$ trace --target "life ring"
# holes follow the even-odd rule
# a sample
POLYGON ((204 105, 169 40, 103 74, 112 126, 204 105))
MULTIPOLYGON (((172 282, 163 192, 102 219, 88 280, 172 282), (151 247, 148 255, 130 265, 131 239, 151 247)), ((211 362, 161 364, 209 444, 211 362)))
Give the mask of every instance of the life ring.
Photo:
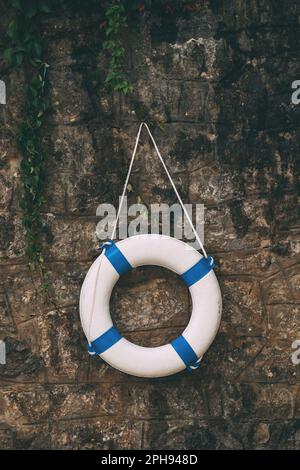
POLYGON ((220 288, 213 269, 213 261, 211 257, 205 258, 193 248, 177 239, 162 235, 150 235, 146 234, 129 237, 116 243, 112 242, 106 245, 104 253, 96 259, 90 268, 83 283, 80 296, 80 313, 82 326, 89 343, 88 349, 91 354, 98 354, 102 359, 115 368, 128 374, 141 377, 159 377, 168 376, 179 372, 186 368, 190 370, 198 367, 201 358, 212 342, 218 330, 221 317, 222 304, 220 288), (157 265, 171 270, 178 274, 188 287, 191 295, 193 307, 189 323, 181 335, 170 343, 159 347, 143 347, 132 343, 123 337, 114 326, 110 315, 109 302, 113 288, 120 276, 131 269, 142 265, 157 265))

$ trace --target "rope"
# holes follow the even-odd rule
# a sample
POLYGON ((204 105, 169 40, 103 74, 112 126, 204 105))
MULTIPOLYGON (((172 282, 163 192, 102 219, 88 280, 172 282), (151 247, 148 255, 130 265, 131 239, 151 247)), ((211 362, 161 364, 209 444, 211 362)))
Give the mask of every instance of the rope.
POLYGON ((136 154, 137 149, 143 125, 146 123, 142 122, 140 125, 137 135, 134 148, 132 155, 131 161, 129 167, 124 186, 119 206, 115 223, 113 229, 111 239, 113 240, 115 236, 118 222, 121 210, 125 196, 129 180, 133 165, 136 154))
POLYGON ((196 230, 185 206, 178 192, 174 182, 168 170, 161 154, 158 148, 155 140, 148 126, 144 121, 140 125, 137 135, 133 152, 127 175, 122 194, 119 206, 115 223, 113 229, 111 239, 113 240, 115 236, 118 222, 121 210, 124 200, 126 192, 134 161, 143 125, 145 126, 152 141, 156 152, 161 162, 171 184, 182 208, 187 219, 194 233, 196 240, 197 240, 205 258, 209 257, 208 256, 200 238, 196 230))

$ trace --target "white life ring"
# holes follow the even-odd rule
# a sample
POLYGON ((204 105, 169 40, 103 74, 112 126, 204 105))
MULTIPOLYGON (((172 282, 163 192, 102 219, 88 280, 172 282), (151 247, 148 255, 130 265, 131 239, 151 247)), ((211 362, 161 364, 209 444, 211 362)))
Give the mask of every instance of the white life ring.
POLYGON ((180 240, 162 235, 137 235, 111 244, 102 255, 97 258, 89 269, 82 286, 80 298, 80 313, 82 326, 89 343, 89 353, 98 354, 102 359, 115 368, 128 374, 141 377, 159 377, 168 376, 179 372, 186 368, 190 370, 198 367, 201 358, 212 342, 218 330, 221 317, 222 304, 220 288, 213 269, 212 258, 205 258, 198 252, 180 240), (113 324, 110 313, 109 302, 113 288, 120 276, 130 269, 142 265, 157 265, 171 270, 178 274, 188 287, 192 298, 193 307, 189 323, 181 335, 170 343, 159 347, 143 347, 132 343, 122 337, 113 324))

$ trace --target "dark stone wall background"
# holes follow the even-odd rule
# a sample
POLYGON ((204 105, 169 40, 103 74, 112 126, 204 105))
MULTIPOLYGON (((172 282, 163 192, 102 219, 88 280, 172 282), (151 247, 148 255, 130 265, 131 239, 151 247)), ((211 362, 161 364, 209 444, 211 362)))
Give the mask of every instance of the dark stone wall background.
MULTIPOLYGON (((104 88, 107 59, 102 50, 104 32, 99 28, 104 16, 100 6, 74 2, 72 12, 47 19, 42 26, 49 43, 51 112, 44 128, 44 140, 49 156, 44 215, 46 224, 44 236, 45 278, 29 271, 22 251, 23 235, 17 201, 18 173, 20 158, 11 132, 22 115, 24 77, 21 71, 8 70, 1 62, 1 77, 7 84, 8 105, 1 106, 0 205, 0 339, 5 339, 8 352, 6 366, 0 366, 0 448, 105 449, 183 449, 300 448, 300 366, 292 365, 292 341, 300 339, 299 136, 300 107, 291 103, 291 82, 300 78, 299 51, 299 1, 247 0, 202 1, 193 13, 180 9, 168 16, 158 9, 151 17, 145 15, 131 21, 126 35, 128 72, 136 90, 125 98, 104 88), (139 121, 145 118, 153 126, 156 139, 186 202, 205 203, 205 230, 207 250, 220 262, 219 278, 223 294, 224 310, 219 334, 197 371, 159 380, 145 380, 123 375, 87 353, 78 313, 79 288, 95 254, 95 209, 100 202, 116 203, 121 190, 139 121), (45 295, 41 293, 41 281, 50 285, 45 295)), ((162 344, 181 332, 188 320, 190 302, 187 290, 171 275, 156 268, 139 269, 120 281, 111 304, 116 324, 127 337, 147 346, 162 344)), ((144 133, 132 182, 130 200, 144 203, 176 200, 144 133)), ((1 37, 11 13, 5 2, 1 1, 1 37)))

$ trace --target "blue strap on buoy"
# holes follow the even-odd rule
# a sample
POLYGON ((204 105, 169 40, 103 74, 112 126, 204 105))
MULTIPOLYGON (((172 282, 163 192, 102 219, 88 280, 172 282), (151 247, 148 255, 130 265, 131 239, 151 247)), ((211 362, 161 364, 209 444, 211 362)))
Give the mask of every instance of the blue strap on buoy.
POLYGON ((100 355, 103 353, 115 344, 121 339, 122 339, 122 335, 119 332, 116 327, 113 326, 103 334, 90 343, 87 347, 88 352, 93 355, 93 354, 97 354, 100 355))
POLYGON ((102 247, 105 251, 104 253, 106 257, 110 262, 120 276, 126 273, 132 269, 132 267, 126 258, 116 245, 112 240, 109 240, 109 241, 103 244, 102 247))
POLYGON ((199 359, 193 349, 185 338, 181 335, 170 343, 171 345, 184 363, 189 371, 191 371, 198 368, 200 364, 201 358, 199 359))
POLYGON ((210 256, 206 257, 208 258, 202 258, 194 265, 186 271, 180 276, 184 283, 189 287, 196 283, 197 282, 210 272, 215 266, 214 259, 210 256))

